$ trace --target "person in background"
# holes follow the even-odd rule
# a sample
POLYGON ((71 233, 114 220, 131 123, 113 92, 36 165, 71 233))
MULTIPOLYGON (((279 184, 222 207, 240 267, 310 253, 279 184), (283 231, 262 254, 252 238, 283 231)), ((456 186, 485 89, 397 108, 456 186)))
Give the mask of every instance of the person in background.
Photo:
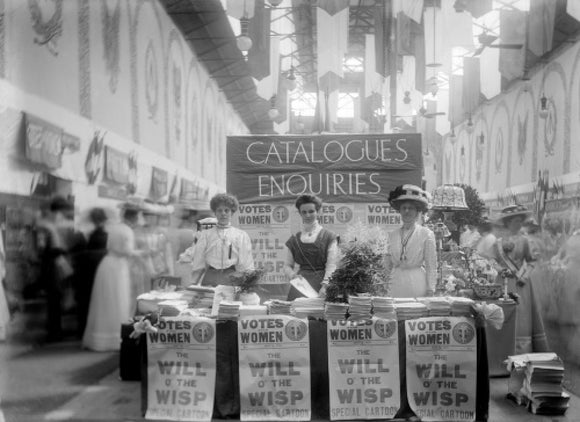
MULTIPOLYGON (((305 278, 315 290, 319 292, 319 296, 324 297, 330 277, 337 267, 338 253, 338 246, 337 235, 321 226, 318 221, 318 217, 323 201, 315 195, 301 195, 296 199, 295 204, 302 220, 302 230, 289 238, 286 243, 285 273, 290 281, 300 275, 305 278)), ((292 300, 304 296, 293 286, 291 286, 286 300, 292 300)))
POLYGON ((502 209, 496 220, 496 224, 502 226, 503 230, 495 242, 495 259, 503 271, 498 277, 498 282, 502 283, 507 280, 509 292, 517 294, 519 303, 516 315, 516 354, 536 352, 545 352, 549 351, 547 339, 544 328, 543 320, 533 284, 530 278, 532 268, 531 264, 534 260, 528 238, 522 231, 523 223, 530 217, 531 213, 524 205, 512 205, 502 209))
POLYGON ((493 259, 495 255, 493 251, 494 245, 497 239, 493 231, 493 224, 488 217, 484 217, 477 227, 477 231, 480 233, 480 237, 478 241, 475 246, 475 249, 478 254, 484 258, 493 259))
POLYGON ((133 230, 126 222, 136 226, 139 210, 128 207, 123 210, 123 222, 108 228, 107 253, 98 266, 96 273, 90 301, 88 316, 86 326, 82 340, 82 346, 91 350, 100 351, 114 351, 120 349, 120 330, 121 324, 129 321, 132 316, 136 297, 132 295, 131 260, 139 254, 135 249, 135 239, 133 230))
POLYGON ((239 205, 237 199, 232 195, 225 193, 220 193, 211 198, 210 207, 217 219, 217 225, 210 229, 201 231, 195 247, 192 265, 192 283, 211 286, 222 284, 228 284, 228 275, 236 271, 242 271, 254 269, 251 240, 247 233, 231 225, 231 220, 239 205))
POLYGON ((197 214, 196 210, 184 208, 179 213, 179 221, 177 226, 169 226, 166 230, 166 235, 171 246, 174 261, 178 261, 181 254, 189 247, 193 244, 195 236, 195 218, 197 214))
POLYGON ((429 205, 428 194, 416 185, 406 184, 397 187, 389 193, 389 204, 400 213, 403 224, 400 228, 393 231, 389 234, 389 242, 386 263, 388 278, 390 282, 390 297, 421 297, 433 295, 436 285, 436 279, 437 261, 435 235, 429 228, 417 224, 421 214, 427 212, 429 205))
POLYGON ((44 281, 47 299, 47 341, 57 341, 63 339, 63 314, 74 307, 74 293, 73 288, 77 253, 82 250, 85 241, 81 233, 74 231, 74 207, 71 201, 62 196, 56 196, 51 200, 48 214, 38 222, 37 243, 41 256, 41 276, 44 281))
POLYGON ((89 234, 85 250, 79 257, 80 263, 76 279, 76 294, 77 308, 78 330, 81 336, 84 332, 89 308, 91 294, 98 265, 107 253, 107 242, 108 234, 105 228, 108 218, 107 214, 103 208, 96 207, 89 210, 89 219, 93 226, 93 230, 89 234))
POLYGON ((480 234, 474 226, 470 224, 465 224, 460 235, 460 242, 458 246, 468 248, 474 248, 481 236, 480 234))

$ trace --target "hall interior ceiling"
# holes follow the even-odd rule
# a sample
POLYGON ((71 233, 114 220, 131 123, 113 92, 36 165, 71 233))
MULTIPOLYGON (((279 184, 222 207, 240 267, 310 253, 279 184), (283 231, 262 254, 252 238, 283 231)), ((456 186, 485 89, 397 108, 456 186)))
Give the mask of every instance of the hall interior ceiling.
MULTIPOLYGON (((348 4, 348 45, 345 57, 345 71, 340 80, 340 92, 363 94, 364 89, 365 39, 368 34, 375 34, 378 28, 385 28, 385 44, 400 44, 393 8, 412 5, 421 8, 420 26, 425 30, 425 50, 420 54, 427 55, 430 36, 425 29, 432 30, 434 39, 442 37, 449 28, 434 24, 429 27, 427 10, 451 4, 457 13, 469 14, 473 24, 472 41, 463 45, 464 51, 453 55, 463 57, 477 57, 484 49, 484 33, 496 37, 489 44, 501 44, 499 12, 506 10, 529 10, 531 3, 546 2, 556 4, 551 48, 540 56, 525 53, 525 70, 529 70, 546 59, 561 44, 578 40, 580 26, 577 18, 567 14, 567 0, 323 0, 160 0, 163 6, 210 75, 252 133, 272 133, 273 120, 295 119, 302 112, 293 108, 292 104, 309 102, 314 107, 313 100, 320 91, 317 50, 317 7, 337 7, 342 2, 348 4), (245 8, 248 2, 270 13, 270 42, 274 37, 280 41, 280 57, 278 75, 280 81, 295 80, 297 87, 289 91, 280 83, 272 90, 276 97, 272 98, 260 91, 260 81, 253 76, 257 66, 251 66, 248 53, 242 52, 237 43, 240 32, 240 17, 230 11, 235 7, 245 8), (276 119, 269 115, 274 101, 283 114, 276 119), (286 95, 290 96, 291 101, 287 101, 286 95)), ((397 97, 402 95, 397 89, 398 78, 390 77, 390 92, 373 111, 390 115, 382 117, 392 126, 396 125, 397 97)), ((448 89, 449 75, 438 76, 436 70, 429 67, 429 57, 416 60, 417 66, 426 66, 424 76, 435 75, 440 89, 448 89)), ((399 71, 389 62, 387 50, 384 59, 385 75, 391 70, 399 71)), ((430 89, 427 82, 420 90, 426 96, 430 89)), ((501 88, 505 89, 513 80, 502 80, 501 88)), ((337 127, 335 131, 349 131, 352 127, 337 127)), ((462 72, 461 66, 455 66, 452 72, 462 72)), ((266 60, 262 65, 266 68, 271 65, 266 60)), ((437 113, 442 116, 448 110, 444 109, 437 113)), ((261 41, 253 39, 254 46, 261 41)), ((384 131, 381 124, 378 131, 384 131)))

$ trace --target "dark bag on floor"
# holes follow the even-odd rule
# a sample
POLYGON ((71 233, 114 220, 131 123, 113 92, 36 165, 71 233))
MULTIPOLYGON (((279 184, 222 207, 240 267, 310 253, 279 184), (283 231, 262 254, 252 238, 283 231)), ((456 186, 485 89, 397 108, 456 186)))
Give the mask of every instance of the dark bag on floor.
POLYGON ((126 323, 121 325, 121 343, 119 367, 120 377, 122 381, 137 381, 141 380, 141 348, 139 342, 146 340, 140 336, 135 339, 129 337, 133 331, 133 323, 126 323))

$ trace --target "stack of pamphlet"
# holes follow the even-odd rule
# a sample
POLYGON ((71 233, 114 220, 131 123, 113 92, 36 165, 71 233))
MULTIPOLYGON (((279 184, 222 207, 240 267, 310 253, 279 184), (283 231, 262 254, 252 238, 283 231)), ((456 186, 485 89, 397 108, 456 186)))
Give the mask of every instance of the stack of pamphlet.
POLYGON ((371 313, 372 307, 371 296, 358 296, 350 295, 348 299, 349 303, 349 320, 356 320, 369 319, 372 317, 371 313))
POLYGON ((327 320, 342 320, 346 319, 346 314, 349 308, 349 304, 343 303, 327 302, 325 305, 325 316, 327 320))
POLYGON ((427 306, 428 310, 429 316, 449 316, 451 313, 451 305, 447 297, 425 297, 416 299, 420 302, 423 303, 427 306))
POLYGON ((552 415, 563 415, 569 406, 570 395, 564 391, 562 384, 564 376, 564 368, 562 360, 554 353, 530 353, 519 355, 509 356, 506 362, 510 375, 508 398, 519 404, 528 406, 529 411, 535 414, 552 415))
POLYGON ((449 297, 451 308, 451 316, 465 316, 469 317, 473 315, 473 306, 475 303, 473 299, 462 297, 449 297))
POLYGON ((399 302, 395 303, 395 307, 396 313, 398 320, 404 320, 420 318, 428 316, 428 310, 426 305, 417 301, 410 302, 399 302))
POLYGON ((188 308, 188 303, 186 300, 174 299, 168 299, 170 300, 165 300, 158 303, 159 315, 166 317, 170 317, 177 316, 184 310, 188 308))
POLYGON ((215 288, 208 286, 190 285, 182 292, 183 298, 189 301, 189 308, 207 308, 211 309, 214 300, 215 288))
POLYGON ((376 296, 372 298, 373 314, 379 318, 390 319, 396 319, 396 314, 394 304, 394 299, 391 297, 382 297, 376 296))
POLYGON ((268 309, 268 314, 291 315, 292 301, 281 300, 277 299, 271 299, 264 303, 268 309))
POLYGON ((217 318, 223 320, 237 320, 240 315, 240 307, 243 303, 239 301, 233 301, 223 300, 219 302, 217 318))
POLYGON ((292 306, 292 312, 295 317, 300 318, 305 318, 324 319, 325 313, 324 299, 319 297, 311 298, 304 297, 294 299, 292 306))

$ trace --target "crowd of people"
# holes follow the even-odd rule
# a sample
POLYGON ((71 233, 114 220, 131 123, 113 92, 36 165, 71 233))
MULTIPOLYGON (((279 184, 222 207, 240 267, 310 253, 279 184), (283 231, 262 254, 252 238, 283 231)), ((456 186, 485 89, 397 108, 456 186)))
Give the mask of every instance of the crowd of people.
MULTIPOLYGON (((212 286, 226 283, 230 274, 254 269, 251 238, 245 231, 232 226, 232 218, 238 210, 238 202, 234 195, 222 193, 211 198, 210 207, 215 216, 197 215, 193 210, 182 210, 178 224, 171 224, 171 209, 143 204, 125 203, 120 210, 120 221, 114 221, 106 210, 94 207, 88 214, 92 229, 87 233, 81 233, 73 226, 74 206, 64 198, 58 197, 51 202, 50 211, 38 224, 43 283, 47 299, 47 327, 50 340, 62 339, 62 316, 74 303, 78 324, 78 333, 84 347, 94 350, 117 350, 120 346, 119 338, 120 324, 134 316, 137 296, 152 289, 152 283, 156 278, 176 275, 185 279, 185 283, 212 286)), ((517 352, 546 351, 548 347, 537 299, 527 266, 538 258, 540 243, 535 243, 525 230, 533 234, 533 224, 526 224, 531 214, 524 206, 514 205, 503 209, 495 220, 484 219, 478 227, 464 226, 459 237, 461 246, 474 249, 482 256, 494 261, 501 270, 500 277, 507 277, 509 288, 519 299, 517 343, 517 352)), ((430 205, 429 195, 420 187, 406 184, 390 191, 388 202, 401 216, 401 226, 390 232, 385 264, 390 297, 422 297, 437 294, 437 256, 435 235, 427 223, 430 205)), ((323 298, 330 279, 340 260, 339 237, 318 222, 323 200, 313 195, 299 195, 294 203, 301 220, 301 228, 286 241, 284 272, 288 281, 288 301, 303 295, 289 281, 302 276, 323 298)))

